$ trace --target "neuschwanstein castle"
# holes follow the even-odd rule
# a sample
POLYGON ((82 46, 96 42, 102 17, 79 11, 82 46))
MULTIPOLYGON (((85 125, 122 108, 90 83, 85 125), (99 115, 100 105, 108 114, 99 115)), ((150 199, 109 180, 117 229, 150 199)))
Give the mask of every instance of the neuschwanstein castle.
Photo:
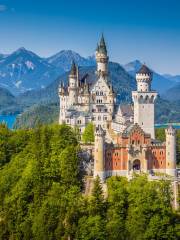
POLYGON ((78 72, 78 68, 73 61, 70 73, 68 86, 61 85, 59 89, 60 107, 59 123, 65 123, 73 127, 77 126, 82 134, 89 121, 93 123, 95 127, 94 160, 94 176, 98 176, 103 180, 109 176, 115 175, 128 176, 135 171, 143 172, 151 174, 159 172, 167 174, 176 177, 176 132, 171 125, 166 130, 166 142, 161 142, 155 139, 154 120, 154 104, 157 96, 157 92, 151 89, 151 85, 153 78, 152 72, 147 66, 143 65, 136 75, 137 87, 136 91, 132 92, 133 107, 130 105, 116 105, 116 98, 108 71, 108 56, 106 46, 103 35, 96 49, 96 59, 97 63, 96 80, 91 83, 87 81, 86 77, 80 78, 78 72))

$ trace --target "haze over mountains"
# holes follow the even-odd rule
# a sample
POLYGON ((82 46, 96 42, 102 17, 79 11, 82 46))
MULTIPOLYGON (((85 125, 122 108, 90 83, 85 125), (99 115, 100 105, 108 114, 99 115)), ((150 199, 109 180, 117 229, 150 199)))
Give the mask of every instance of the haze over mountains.
POLYGON ((163 76, 168 79, 174 82, 180 83, 180 75, 176 75, 174 76, 170 74, 164 74, 163 76))

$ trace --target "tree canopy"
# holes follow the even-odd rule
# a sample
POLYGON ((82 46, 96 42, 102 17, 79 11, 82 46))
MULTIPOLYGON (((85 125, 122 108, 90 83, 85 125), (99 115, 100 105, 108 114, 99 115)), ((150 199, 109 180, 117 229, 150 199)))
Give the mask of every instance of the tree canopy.
POLYGON ((82 135, 82 141, 87 144, 88 143, 90 143, 94 142, 94 127, 93 123, 88 123, 82 135))
POLYGON ((9 131, 5 125, 0 125, 0 160, 1 164, 0 169, 0 239, 5 240, 9 239, 44 240, 74 239, 83 240, 112 240, 123 239, 127 240, 156 239, 158 240, 163 239, 171 240, 180 238, 180 232, 179 223, 180 219, 179 214, 172 209, 171 202, 171 190, 169 181, 148 181, 147 176, 145 175, 136 176, 130 181, 123 177, 112 177, 107 180, 107 188, 108 194, 105 198, 103 191, 103 185, 98 177, 94 181, 94 185, 91 197, 83 195, 83 185, 84 177, 80 170, 81 160, 79 157, 80 146, 75 132, 69 127, 65 125, 39 126, 31 130, 23 130, 9 131))

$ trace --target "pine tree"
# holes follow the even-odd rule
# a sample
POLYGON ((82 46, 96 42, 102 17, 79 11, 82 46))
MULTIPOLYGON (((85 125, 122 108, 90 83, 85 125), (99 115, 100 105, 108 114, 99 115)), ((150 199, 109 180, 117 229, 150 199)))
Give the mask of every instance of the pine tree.
POLYGON ((94 142, 94 127, 93 123, 88 123, 82 135, 82 139, 85 144, 91 143, 90 144, 93 142, 94 142))

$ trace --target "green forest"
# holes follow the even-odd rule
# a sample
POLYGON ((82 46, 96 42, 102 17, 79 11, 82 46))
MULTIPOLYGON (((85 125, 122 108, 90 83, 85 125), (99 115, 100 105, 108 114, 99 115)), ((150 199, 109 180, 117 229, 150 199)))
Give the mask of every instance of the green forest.
MULTIPOLYGON (((65 125, 60 125, 38 126, 34 129, 10 131, 3 123, 0 126, 0 239, 5 240, 120 240, 139 240, 180 239, 180 213, 174 210, 171 204, 172 198, 170 182, 166 181, 148 181, 146 175, 142 175, 136 176, 130 181, 123 177, 112 177, 107 180, 108 195, 104 196, 101 183, 98 177, 95 179, 91 197, 84 194, 84 170, 82 166, 83 159, 80 156, 80 146, 78 140, 78 134, 69 127, 65 125)), ((159 138, 164 136, 159 132, 159 138)))

